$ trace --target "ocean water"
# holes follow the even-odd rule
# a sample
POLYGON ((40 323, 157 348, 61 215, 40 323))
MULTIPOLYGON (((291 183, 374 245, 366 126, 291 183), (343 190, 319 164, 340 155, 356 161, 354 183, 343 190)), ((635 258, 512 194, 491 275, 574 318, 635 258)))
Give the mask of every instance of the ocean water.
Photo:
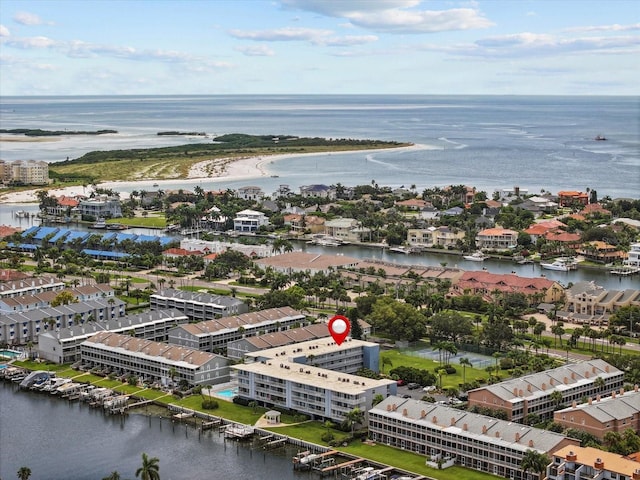
POLYGON ((640 192, 640 110, 639 97, 472 96, 355 96, 305 95, 301 96, 158 96, 104 97, 4 97, 0 99, 0 129, 37 128, 57 130, 84 130, 115 129, 119 134, 99 136, 68 136, 40 142, 7 142, 5 134, 0 142, 0 159, 36 159, 54 162, 77 157, 89 151, 171 145, 211 141, 201 137, 158 137, 156 132, 170 130, 205 132, 210 136, 231 133, 289 135, 394 140, 422 145, 420 150, 366 152, 290 158, 267 164, 268 176, 249 181, 202 180, 202 188, 236 187, 253 183, 271 192, 281 183, 294 187, 312 183, 355 185, 372 182, 393 187, 416 185, 419 189, 452 184, 472 184, 490 193, 497 189, 519 187, 530 192, 595 188, 600 196, 637 197, 640 192), (594 141, 596 135, 604 135, 608 141, 594 141))

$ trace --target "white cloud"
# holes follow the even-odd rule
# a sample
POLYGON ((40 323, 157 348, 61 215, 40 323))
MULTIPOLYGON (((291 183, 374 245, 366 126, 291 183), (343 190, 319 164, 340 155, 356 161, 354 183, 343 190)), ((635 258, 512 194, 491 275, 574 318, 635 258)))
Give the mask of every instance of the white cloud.
POLYGON ((37 15, 27 12, 17 12, 13 18, 15 22, 23 25, 32 26, 41 25, 46 23, 37 15))
POLYGON ((60 43, 47 37, 41 36, 36 37, 18 38, 13 38, 9 40, 4 42, 4 45, 9 46, 16 48, 27 49, 38 48, 36 49, 45 48, 49 48, 54 47, 60 45, 60 43))
POLYGON ((314 42, 318 39, 331 35, 333 32, 329 30, 325 30, 305 28, 286 27, 278 29, 258 31, 250 31, 232 30, 228 33, 235 38, 259 41, 305 41, 314 42))
POLYGON ((3 25, 1 23, 0 26, 0 37, 8 37, 11 35, 9 29, 3 25))
POLYGON ((236 50, 248 56, 274 56, 275 52, 267 46, 263 45, 255 45, 253 46, 241 46, 235 47, 235 51, 236 50))
POLYGON ((621 31, 629 31, 640 30, 640 22, 635 24, 627 25, 621 25, 617 24, 596 26, 589 26, 575 27, 564 30, 570 32, 583 32, 606 31, 612 31, 616 32, 621 31))
POLYGON ((429 33, 445 31, 487 28, 494 24, 484 17, 473 3, 471 8, 459 8, 444 10, 422 10, 414 9, 422 3, 418 0, 369 0, 335 1, 329 2, 325 0, 283 0, 283 4, 287 7, 310 11, 328 16, 347 19, 355 26, 381 32, 394 33, 429 33))

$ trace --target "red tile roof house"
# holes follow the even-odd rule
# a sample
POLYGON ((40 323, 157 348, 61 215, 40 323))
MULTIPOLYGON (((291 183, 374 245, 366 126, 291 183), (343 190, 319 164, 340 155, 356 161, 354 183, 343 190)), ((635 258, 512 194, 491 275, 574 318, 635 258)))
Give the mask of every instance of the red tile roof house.
POLYGON ((396 201, 394 205, 402 207, 412 210, 421 210, 427 206, 427 202, 424 200, 416 198, 406 200, 402 201, 396 201))
POLYGON ((611 216, 611 212, 603 207, 597 203, 592 203, 594 204, 589 204, 584 207, 579 213, 583 215, 587 216, 595 214, 599 214, 603 216, 611 216))
POLYGON ((558 191, 558 197, 559 203, 561 207, 571 207, 577 205, 587 205, 588 203, 589 197, 587 193, 575 191, 558 191))
POLYGON ((197 250, 188 250, 180 248, 171 248, 162 252, 163 257, 168 258, 176 258, 189 256, 193 255, 200 256, 204 254, 204 252, 197 250))
POLYGON ((0 225, 0 239, 13 235, 13 234, 21 231, 21 229, 19 228, 4 225, 0 225))
POLYGON ((493 295, 497 292, 504 293, 524 293, 530 305, 536 305, 540 303, 553 303, 562 299, 564 295, 564 288, 558 283, 542 277, 533 278, 521 277, 514 274, 497 274, 484 271, 466 271, 451 288, 448 296, 459 296, 467 294, 476 295, 481 295, 485 301, 494 301, 493 295))
POLYGON ((563 232, 564 231, 552 231, 544 235, 544 238, 549 242, 557 242, 562 244, 567 247, 575 250, 579 248, 581 244, 581 237, 579 234, 563 232))

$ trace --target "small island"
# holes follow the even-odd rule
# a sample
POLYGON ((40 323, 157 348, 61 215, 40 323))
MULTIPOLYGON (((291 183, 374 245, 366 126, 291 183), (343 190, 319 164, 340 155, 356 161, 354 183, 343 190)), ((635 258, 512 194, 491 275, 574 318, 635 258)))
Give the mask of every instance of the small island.
POLYGON ((279 155, 294 155, 315 154, 408 147, 414 144, 392 141, 347 139, 330 139, 318 137, 300 137, 288 135, 251 135, 236 133, 214 137, 211 142, 205 142, 174 146, 153 148, 101 151, 93 151, 77 158, 49 164, 49 176, 59 182, 71 182, 94 183, 109 181, 166 180, 194 178, 217 178, 226 173, 229 166, 239 160, 252 158, 260 160, 264 157, 279 155))
POLYGON ((64 136, 69 135, 93 135, 114 134, 119 133, 115 130, 105 129, 94 131, 78 131, 58 130, 54 131, 50 130, 18 128, 20 129, 0 129, 0 134, 7 134, 24 135, 28 137, 64 136))

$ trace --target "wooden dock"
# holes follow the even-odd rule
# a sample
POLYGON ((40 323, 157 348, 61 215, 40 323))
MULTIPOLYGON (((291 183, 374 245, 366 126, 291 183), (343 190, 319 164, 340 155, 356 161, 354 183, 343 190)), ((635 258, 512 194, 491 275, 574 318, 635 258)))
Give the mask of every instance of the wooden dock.
POLYGON ((325 473, 329 473, 337 470, 356 465, 365 461, 366 460, 362 458, 358 458, 353 460, 352 460, 338 464, 323 468, 319 471, 324 475, 325 473))

